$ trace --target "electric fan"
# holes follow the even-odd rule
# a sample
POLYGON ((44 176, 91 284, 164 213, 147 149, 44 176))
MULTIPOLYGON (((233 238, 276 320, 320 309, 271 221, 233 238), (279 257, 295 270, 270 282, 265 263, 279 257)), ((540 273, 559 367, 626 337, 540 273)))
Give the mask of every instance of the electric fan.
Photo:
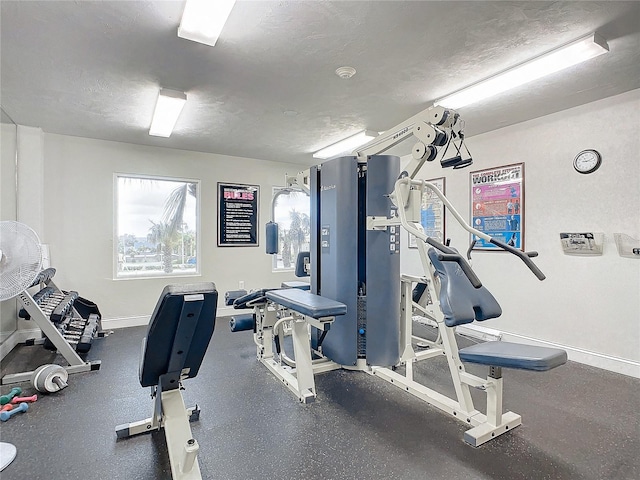
POLYGON ((14 297, 27 288, 31 286, 40 271, 42 259, 41 246, 37 234, 27 225, 13 221, 0 221, 0 302, 14 297))
MULTIPOLYGON (((0 221, 0 301, 11 299, 32 285, 40 271, 42 259, 41 246, 37 234, 29 227, 24 224, 13 221, 0 221)), ((0 472, 13 461, 16 455, 16 449, 14 445, 0 441, 0 472)))

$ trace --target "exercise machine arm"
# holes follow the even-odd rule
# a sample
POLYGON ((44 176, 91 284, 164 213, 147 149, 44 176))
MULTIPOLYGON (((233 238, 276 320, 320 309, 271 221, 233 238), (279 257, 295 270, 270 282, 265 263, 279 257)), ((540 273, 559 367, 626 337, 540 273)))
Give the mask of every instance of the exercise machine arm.
MULTIPOLYGON (((441 200, 443 204, 461 226, 471 234, 493 244, 502 249, 519 257, 540 281, 547 278, 531 259, 537 256, 537 252, 523 252, 496 239, 470 226, 462 217, 439 189, 432 182, 413 180, 405 176, 396 181, 394 191, 391 195, 391 199, 397 207, 401 225, 417 238, 434 246, 447 255, 456 254, 455 261, 459 264, 474 286, 479 289, 479 281, 473 272, 464 258, 456 252, 446 247, 450 252, 443 249, 444 245, 440 244, 426 235, 423 231, 419 229, 407 219, 406 210, 410 191, 412 187, 431 190, 441 200)), ((453 260, 453 258, 445 257, 440 260, 453 260)))
MULTIPOLYGON (((395 126, 352 152, 361 161, 366 161, 368 156, 384 153, 384 152, 413 135, 418 139, 412 150, 412 159, 405 169, 412 180, 416 176, 425 161, 433 161, 438 153, 438 148, 448 144, 455 139, 459 139, 459 144, 456 148, 460 151, 464 141, 464 124, 459 115, 456 111, 439 106, 432 106, 395 126)), ((471 157, 463 161, 460 157, 459 160, 448 159, 441 162, 443 167, 452 166, 456 168, 461 168, 472 164, 471 157)))

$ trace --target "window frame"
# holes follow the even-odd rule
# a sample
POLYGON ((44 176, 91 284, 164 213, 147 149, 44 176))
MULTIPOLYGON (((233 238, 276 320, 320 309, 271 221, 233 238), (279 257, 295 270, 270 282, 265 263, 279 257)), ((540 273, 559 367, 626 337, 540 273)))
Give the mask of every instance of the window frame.
MULTIPOLYGON (((286 190, 306 195, 309 200, 309 208, 308 215, 310 220, 311 214, 311 206, 310 202, 311 200, 310 196, 300 188, 280 186, 273 186, 272 188, 271 213, 271 221, 275 221, 276 196, 284 195, 281 191, 286 190)), ((295 259, 293 259, 291 267, 285 267, 279 268, 277 267, 279 253, 271 254, 271 269, 272 273, 289 273, 295 271, 295 259)), ((278 231, 280 235, 280 224, 278 224, 278 231)), ((278 237, 278 245, 280 248, 280 240, 278 237)), ((309 243, 311 241, 309 233, 309 243)))
POLYGON ((113 197, 112 258, 112 279, 116 281, 159 279, 202 276, 201 259, 201 183, 199 179, 169 176, 115 172, 113 175, 113 197), (196 219, 195 231, 196 241, 196 257, 195 272, 188 272, 180 271, 169 273, 162 271, 157 274, 122 276, 118 268, 119 242, 118 234, 119 206, 119 193, 118 184, 120 178, 124 178, 155 181, 167 181, 183 183, 192 183, 196 184, 196 195, 195 199, 196 219))

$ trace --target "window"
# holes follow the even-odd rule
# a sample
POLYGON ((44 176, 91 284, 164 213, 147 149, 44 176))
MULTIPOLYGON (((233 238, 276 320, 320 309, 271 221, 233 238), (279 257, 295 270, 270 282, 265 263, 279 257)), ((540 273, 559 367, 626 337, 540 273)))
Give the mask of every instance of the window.
POLYGON ((274 187, 273 192, 274 197, 273 212, 273 219, 278 225, 278 253, 273 256, 273 270, 279 270, 294 269, 298 253, 304 251, 309 251, 310 245, 310 198, 306 193, 299 191, 292 191, 284 188, 274 187))
POLYGON ((185 275, 196 275, 199 271, 198 249, 199 243, 199 182, 191 180, 151 177, 115 175, 116 224, 114 244, 115 248, 115 278, 134 278, 185 275))

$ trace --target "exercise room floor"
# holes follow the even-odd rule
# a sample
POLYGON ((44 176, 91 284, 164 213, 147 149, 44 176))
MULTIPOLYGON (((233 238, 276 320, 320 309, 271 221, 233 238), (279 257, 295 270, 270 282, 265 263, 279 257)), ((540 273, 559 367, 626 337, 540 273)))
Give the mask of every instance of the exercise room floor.
MULTIPOLYGON (((203 479, 247 480, 280 479, 390 479, 640 479, 640 380, 571 362, 546 374, 505 370, 504 407, 522 415, 524 425, 476 449, 463 442, 464 425, 380 379, 361 372, 335 371, 316 376, 317 402, 304 406, 257 361, 251 332, 230 333, 227 318, 220 318, 198 377, 185 382, 184 398, 188 407, 196 402, 202 411, 199 422, 192 423, 193 434, 200 444, 199 458, 203 479)), ((116 441, 115 425, 148 418, 153 408, 148 389, 139 386, 137 374, 141 343, 145 327, 116 330, 109 338, 97 339, 87 359, 103 361, 100 371, 71 375, 68 389, 42 397, 25 412, 0 425, 1 440, 17 446, 17 458, 0 475, 3 480, 87 480, 98 479, 155 480, 172 479, 163 432, 116 441)), ((2 363, 2 374, 19 372, 56 359, 40 346, 16 348, 2 363)), ((445 394, 453 392, 443 357, 418 365, 419 375, 445 394)), ((21 384, 26 394, 36 393, 28 384, 21 384)), ((2 386, 2 393, 7 393, 11 386, 2 386)))

